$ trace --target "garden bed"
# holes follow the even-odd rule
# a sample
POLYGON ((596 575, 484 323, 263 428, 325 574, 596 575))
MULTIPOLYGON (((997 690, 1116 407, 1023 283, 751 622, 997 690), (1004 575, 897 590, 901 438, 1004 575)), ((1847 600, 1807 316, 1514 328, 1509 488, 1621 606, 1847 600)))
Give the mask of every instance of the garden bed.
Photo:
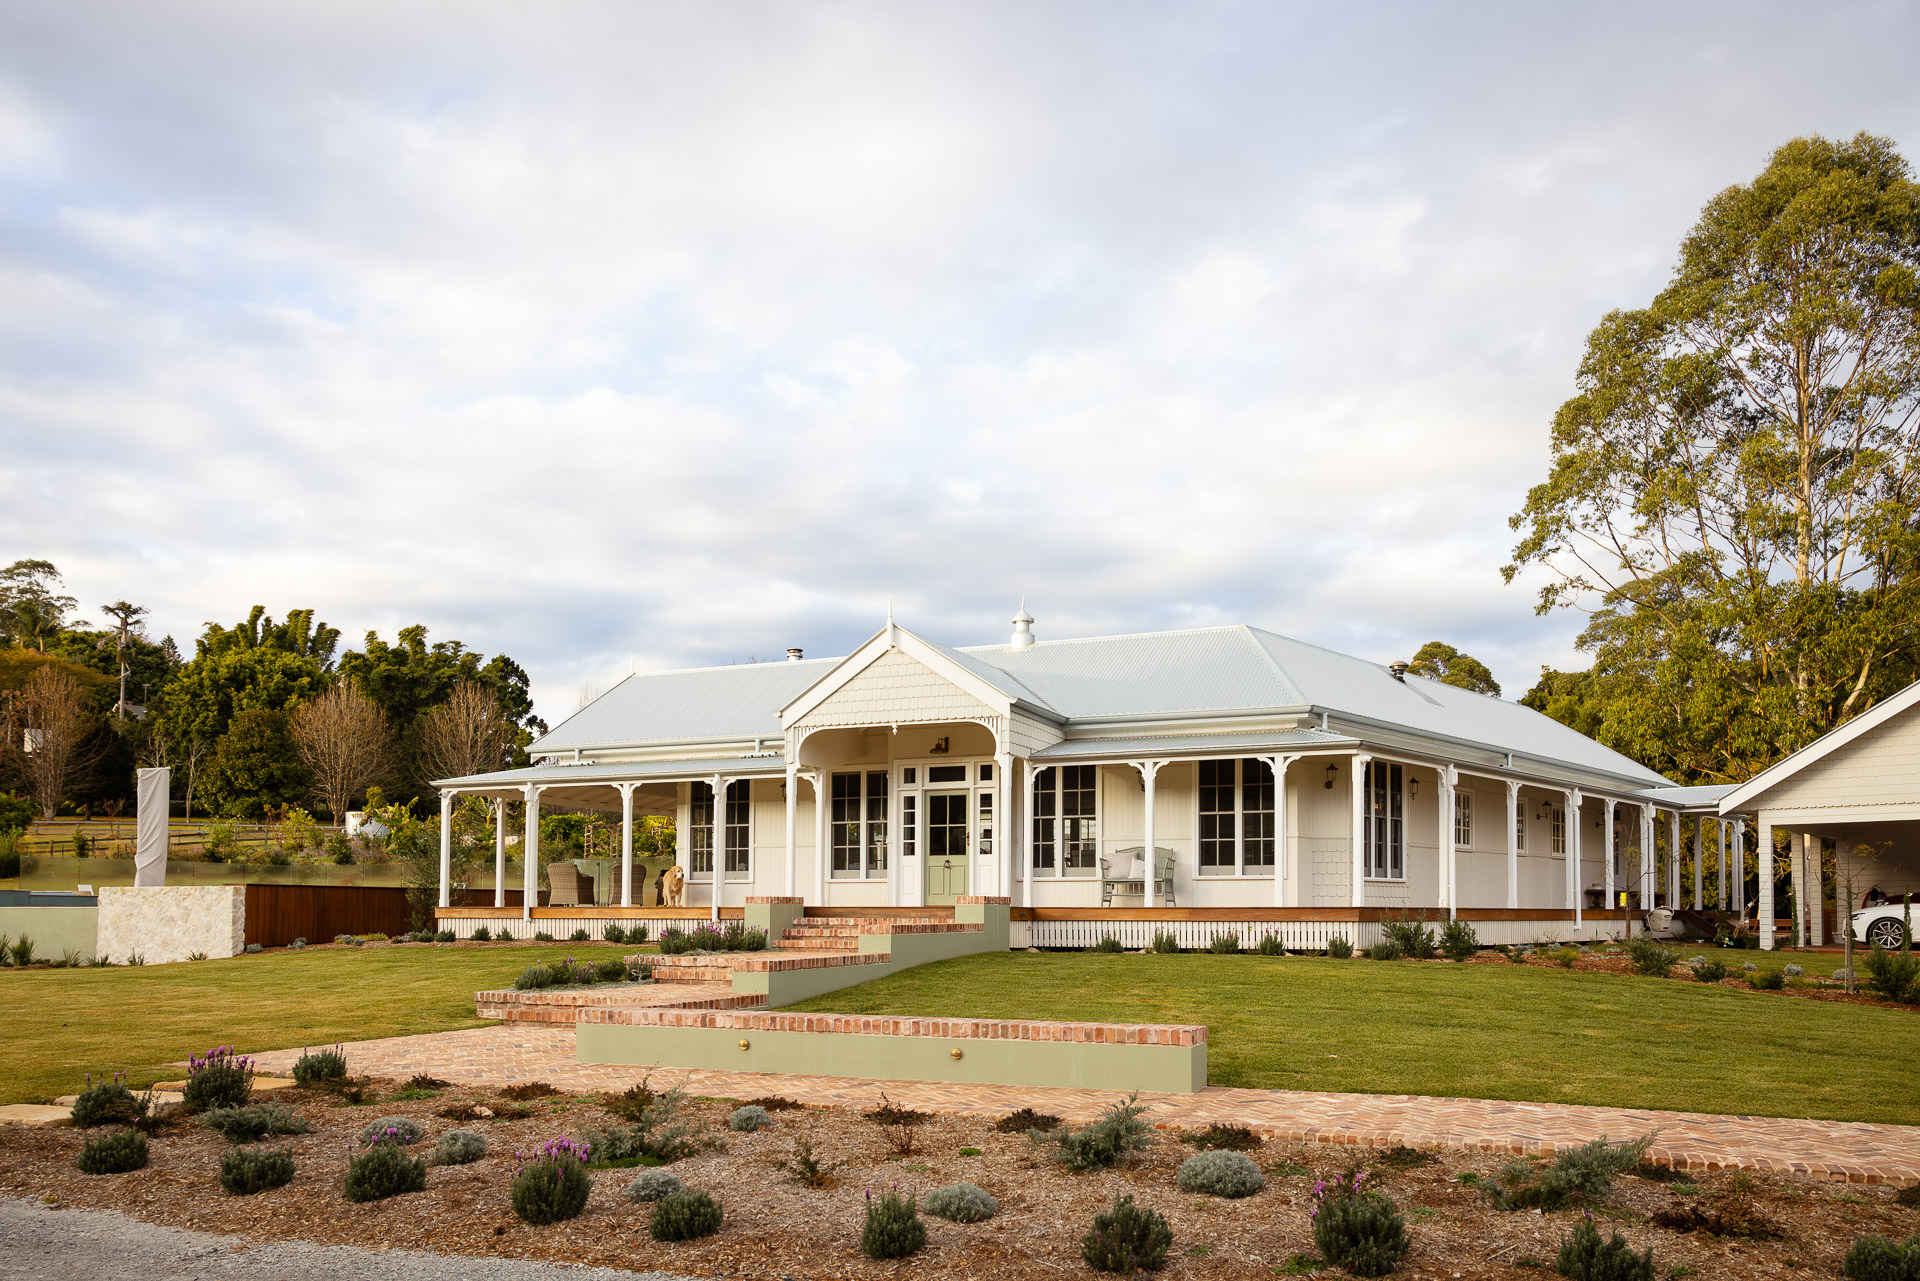
MULTIPOLYGON (((1529 1278, 1551 1275, 1555 1250, 1582 1212, 1497 1212, 1459 1176, 1491 1177, 1506 1159, 1466 1153, 1398 1154, 1268 1142, 1249 1153, 1268 1172, 1265 1190, 1237 1202, 1178 1192, 1174 1172, 1196 1150, 1166 1132, 1129 1167, 1072 1175, 1023 1135, 995 1133, 986 1119, 939 1116, 917 1129, 915 1154, 894 1159, 884 1132, 852 1109, 775 1110, 770 1128, 752 1133, 726 1132, 734 1101, 698 1100, 691 1109, 726 1145, 667 1167, 690 1187, 708 1189, 725 1202, 725 1223, 715 1236, 679 1244, 657 1244, 647 1233, 647 1206, 629 1204, 623 1194, 633 1169, 595 1170, 585 1213, 545 1228, 522 1223, 508 1203, 515 1151, 616 1122, 596 1098, 452 1087, 427 1098, 392 1100, 399 1083, 377 1082, 371 1096, 388 1100, 352 1108, 313 1090, 277 1092, 313 1129, 284 1140, 297 1162, 293 1183, 249 1197, 222 1194, 217 1172, 226 1141, 193 1124, 164 1129, 153 1142, 150 1166, 126 1175, 86 1176, 73 1164, 87 1131, 0 1125, 0 1192, 67 1205, 118 1209, 148 1221, 251 1237, 589 1263, 699 1275, 839 1277, 1094 1276, 1079 1259, 1079 1243, 1094 1214, 1125 1193, 1165 1214, 1175 1236, 1166 1276, 1261 1278, 1315 1271, 1297 1259, 1314 1253, 1308 1217, 1314 1185, 1361 1161, 1405 1213, 1413 1247, 1399 1276, 1529 1278), (374 1116, 408 1116, 426 1129, 423 1151, 447 1128, 473 1128, 487 1136, 488 1156, 472 1165, 433 1167, 425 1191, 366 1204, 348 1203, 341 1188, 352 1137, 374 1116), (969 1226, 927 1217, 928 1246, 906 1261, 878 1264, 858 1252, 866 1195, 895 1186, 917 1193, 965 1178, 999 1198, 998 1216, 969 1226), (832 1189, 804 1188, 782 1169, 802 1136, 836 1172, 832 1189), (439 1115, 466 1105, 488 1109, 494 1118, 455 1122, 439 1115)), ((1651 1245, 1662 1276, 1683 1265, 1699 1278, 1748 1277, 1801 1270, 1831 1277, 1851 1240, 1868 1231, 1904 1236, 1920 1227, 1920 1211, 1897 1205, 1894 1189, 1830 1184, 1805 1177, 1735 1173, 1692 1175, 1687 1183, 1622 1176, 1594 1213, 1605 1229, 1612 1220, 1639 1249, 1651 1245), (1780 1234, 1771 1241, 1651 1227, 1663 1212, 1690 1221, 1760 1216, 1780 1234)))

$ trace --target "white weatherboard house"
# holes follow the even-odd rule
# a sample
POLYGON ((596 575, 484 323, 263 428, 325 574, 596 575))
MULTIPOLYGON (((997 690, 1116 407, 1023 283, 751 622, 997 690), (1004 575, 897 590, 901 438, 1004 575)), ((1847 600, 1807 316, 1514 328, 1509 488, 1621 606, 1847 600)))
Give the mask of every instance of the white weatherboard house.
MULTIPOLYGON (((701 916, 737 915, 748 897, 802 898, 809 912, 932 910, 970 894, 1011 899, 1015 945, 1079 945, 1111 932, 1133 947, 1168 929, 1190 947, 1228 929, 1308 948, 1337 933, 1364 945, 1398 909, 1470 919, 1484 942, 1621 935, 1629 910, 1661 899, 1654 856, 1656 812, 1714 814, 1720 791, 1698 796, 1534 710, 1245 626, 1036 643, 1023 609, 1008 644, 952 649, 890 622, 850 656, 632 675, 532 745, 533 767, 442 781, 443 814, 462 793, 528 802, 525 842, 534 849, 542 804, 623 814, 640 814, 673 816, 689 906, 701 916)), ((677 913, 644 903, 648 886, 623 876, 614 908, 537 907, 535 861, 529 858, 523 907, 454 908, 443 916, 523 933, 621 917, 665 919, 677 913)), ((1679 901, 1678 864, 1666 858, 1665 899, 1679 901)))

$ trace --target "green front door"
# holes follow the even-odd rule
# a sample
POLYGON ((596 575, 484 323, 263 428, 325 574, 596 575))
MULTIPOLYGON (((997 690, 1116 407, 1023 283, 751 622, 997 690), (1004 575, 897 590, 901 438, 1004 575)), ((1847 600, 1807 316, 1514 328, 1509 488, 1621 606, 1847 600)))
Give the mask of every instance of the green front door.
POLYGON ((927 850, 925 903, 929 905, 949 905, 968 892, 969 816, 969 792, 929 793, 927 797, 927 850))

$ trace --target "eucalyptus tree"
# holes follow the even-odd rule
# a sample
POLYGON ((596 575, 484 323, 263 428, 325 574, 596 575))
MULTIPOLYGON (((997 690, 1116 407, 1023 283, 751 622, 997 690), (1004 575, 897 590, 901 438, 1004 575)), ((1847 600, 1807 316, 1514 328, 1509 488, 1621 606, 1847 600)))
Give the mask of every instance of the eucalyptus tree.
POLYGON ((1551 469, 1510 522, 1520 537, 1504 577, 1544 569, 1537 608, 1577 607, 1590 614, 1580 645, 1594 656, 1593 678, 1565 691, 1601 702, 1579 711, 1611 745, 1696 779, 1742 779, 1913 679, 1920 650, 1920 447, 1920 189, 1891 141, 1863 134, 1847 141, 1800 137, 1779 148, 1756 179, 1715 195, 1683 242, 1672 280, 1645 308, 1610 312, 1589 335, 1573 395, 1553 418, 1551 469))

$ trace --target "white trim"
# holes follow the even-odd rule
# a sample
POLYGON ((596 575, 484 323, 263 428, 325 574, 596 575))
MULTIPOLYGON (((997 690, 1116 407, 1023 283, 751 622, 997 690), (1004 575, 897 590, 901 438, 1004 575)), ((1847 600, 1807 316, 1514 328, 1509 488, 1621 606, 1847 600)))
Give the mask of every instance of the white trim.
MULTIPOLYGON (((1016 700, 906 630, 890 623, 780 710, 782 728, 790 728, 887 653, 897 648, 1001 716, 1010 716, 1016 700)), ((940 717, 942 721, 956 718, 940 717)))
POLYGON ((1719 815, 1728 817, 1734 810, 1755 808, 1754 802, 1767 791, 1835 751, 1920 703, 1920 680, 1902 690, 1756 775, 1722 798, 1719 803, 1719 815))

